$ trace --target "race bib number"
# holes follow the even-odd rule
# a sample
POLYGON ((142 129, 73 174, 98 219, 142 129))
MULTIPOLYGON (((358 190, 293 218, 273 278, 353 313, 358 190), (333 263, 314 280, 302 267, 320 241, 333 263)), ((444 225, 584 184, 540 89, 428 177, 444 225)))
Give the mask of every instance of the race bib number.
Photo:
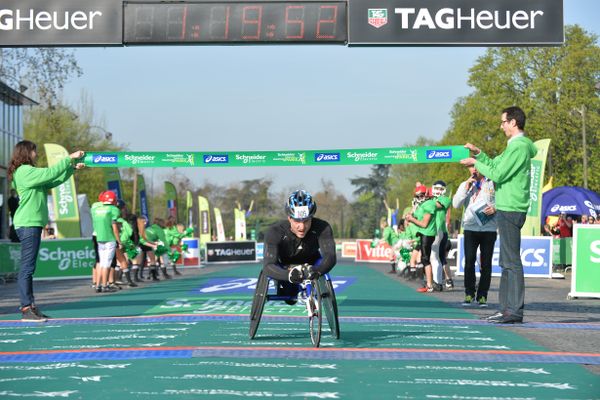
POLYGON ((308 206, 299 206, 294 209, 294 219, 303 219, 309 217, 310 214, 308 206))

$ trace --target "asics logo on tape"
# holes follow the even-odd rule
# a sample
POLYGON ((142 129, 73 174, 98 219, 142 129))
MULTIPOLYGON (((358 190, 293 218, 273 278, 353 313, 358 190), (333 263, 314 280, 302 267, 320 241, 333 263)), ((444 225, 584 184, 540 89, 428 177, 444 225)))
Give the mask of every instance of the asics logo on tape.
POLYGON ((314 157, 315 157, 315 162, 336 162, 340 161, 340 153, 316 153, 314 157))
POLYGON ((116 164, 118 161, 118 156, 113 154, 107 155, 109 154, 105 155, 96 155, 92 156, 93 164, 116 164))
POLYGON ((205 154, 204 156, 203 154, 203 159, 204 163, 210 164, 221 163, 228 163, 228 155, 219 155, 205 154))
POLYGON ((448 159, 452 158, 452 151, 450 150, 428 150, 426 153, 426 158, 429 159, 448 159))

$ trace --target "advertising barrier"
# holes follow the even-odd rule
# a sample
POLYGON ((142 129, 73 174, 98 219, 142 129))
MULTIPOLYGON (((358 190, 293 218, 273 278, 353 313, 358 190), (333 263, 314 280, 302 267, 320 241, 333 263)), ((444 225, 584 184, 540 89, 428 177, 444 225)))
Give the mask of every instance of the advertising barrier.
MULTIPOLYGON (((521 258, 523 265, 525 277, 540 277, 551 278, 552 274, 552 258, 553 254, 552 241, 552 237, 542 237, 522 236, 521 241, 521 258)), ((464 236, 459 234, 457 246, 457 258, 458 262, 456 275, 464 275, 464 253, 463 248, 464 236)), ((492 261, 492 276, 501 277, 501 269, 499 265, 499 240, 495 240, 494 251, 492 261)), ((477 275, 479 275, 480 264, 477 260, 475 267, 477 275)), ((479 261, 479 251, 477 258, 479 261)))
MULTIPOLYGON (((95 254, 91 238, 75 238, 71 239, 41 240, 41 242, 34 279, 63 279, 91 277, 92 270, 95 263, 95 254)), ((18 271, 21 254, 21 245, 17 243, 0 242, 0 275, 14 274, 18 271)))
POLYGON ((355 242, 342 242, 341 245, 341 257, 346 258, 351 258, 355 259, 357 254, 357 243, 355 242))
POLYGON ((229 241, 225 242, 206 242, 207 262, 210 263, 219 263, 242 262, 256 262, 256 241, 229 241))
POLYGON ((262 242, 258 242, 260 243, 256 243, 256 257, 258 260, 262 260, 264 257, 264 243, 262 242))
POLYGON ((384 241, 379 241, 375 247, 371 247, 373 240, 358 239, 356 242, 356 256, 355 260, 358 262, 389 263, 392 257, 393 253, 393 249, 384 241))
POLYGON ((187 245, 187 249, 183 256, 183 264, 185 267, 192 266, 199 266, 200 262, 199 239, 197 238, 183 238, 182 241, 183 244, 187 245))
POLYGON ((567 298, 584 297, 600 298, 600 225, 590 225, 574 224, 573 249, 573 257, 571 287, 571 291, 567 298))

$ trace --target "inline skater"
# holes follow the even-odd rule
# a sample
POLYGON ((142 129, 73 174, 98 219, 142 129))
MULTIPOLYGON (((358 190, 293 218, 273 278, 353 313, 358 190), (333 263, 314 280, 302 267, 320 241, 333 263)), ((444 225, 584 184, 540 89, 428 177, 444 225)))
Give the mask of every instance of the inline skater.
MULTIPOLYGON (((277 281, 277 295, 296 297, 300 290, 300 283, 305 279, 313 279, 330 271, 336 264, 336 252, 332 229, 328 222, 313 217, 317 209, 316 203, 308 192, 301 190, 297 190, 288 197, 285 207, 287 218, 272 225, 267 232, 265 236, 263 271, 269 277, 277 281)), ((294 305, 298 300, 286 300, 287 305, 294 305)))

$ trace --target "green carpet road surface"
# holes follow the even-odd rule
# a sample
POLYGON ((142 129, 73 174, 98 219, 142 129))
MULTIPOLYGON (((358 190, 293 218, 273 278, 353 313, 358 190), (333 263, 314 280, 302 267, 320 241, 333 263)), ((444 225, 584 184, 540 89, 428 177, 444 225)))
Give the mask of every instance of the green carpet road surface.
POLYGON ((567 354, 552 352, 504 328, 482 322, 466 312, 406 286, 377 271, 360 265, 338 265, 333 272, 340 314, 341 338, 335 341, 328 332, 325 320, 321 349, 311 347, 304 305, 289 306, 281 302, 268 302, 255 340, 248 340, 248 315, 259 266, 253 264, 225 269, 198 277, 165 281, 147 287, 98 296, 45 310, 54 319, 42 324, 23 323, 6 319, 0 321, 0 398, 56 397, 78 399, 128 398, 137 399, 231 398, 370 399, 600 399, 600 379, 579 365, 584 358, 598 360, 599 354, 567 354))

